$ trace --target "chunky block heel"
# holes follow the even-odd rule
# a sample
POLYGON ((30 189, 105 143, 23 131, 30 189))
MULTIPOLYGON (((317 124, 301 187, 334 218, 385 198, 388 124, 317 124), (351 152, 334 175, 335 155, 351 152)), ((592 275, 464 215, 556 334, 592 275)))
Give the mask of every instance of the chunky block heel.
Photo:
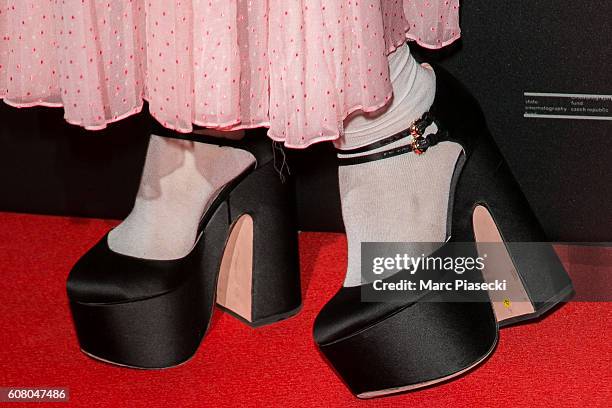
POLYGON ((481 254, 495 255, 495 262, 490 257, 488 265, 483 272, 487 281, 506 280, 510 286, 502 298, 500 292, 491 295, 498 322, 503 326, 540 317, 560 302, 568 300, 573 295, 573 285, 551 244, 547 242, 545 234, 508 166, 488 132, 484 129, 482 137, 475 146, 461 173, 456 189, 452 218, 452 239, 458 242, 478 242, 481 254))
MULTIPOLYGON (((416 292, 411 290, 401 299, 391 302, 362 302, 362 293, 377 293, 372 282, 356 287, 343 287, 323 308, 315 320, 314 337, 320 350, 354 394, 363 399, 417 389, 457 377, 480 364, 491 354, 496 344, 500 325, 506 325, 538 317, 572 294, 572 285, 553 249, 546 241, 543 231, 488 131, 480 108, 468 91, 441 67, 435 67, 437 84, 435 99, 430 111, 404 131, 367 146, 347 151, 339 158, 339 165, 354 165, 409 153, 422 154, 440 142, 459 143, 463 149, 452 178, 447 242, 430 256, 436 258, 453 257, 457 243, 465 243, 470 256, 490 255, 482 274, 478 270, 471 279, 476 284, 491 283, 497 279, 508 281, 508 288, 500 299, 498 293, 475 292, 457 293, 456 286, 452 295, 427 288, 416 292), (384 150, 385 146, 406 137, 412 138, 410 144, 384 150), (438 133, 423 135, 432 122, 437 125, 438 133)), ((411 280, 411 275, 423 272, 447 283, 454 282, 457 276, 453 271, 422 269, 417 266, 416 271, 401 271, 383 280, 378 287, 411 280)))
POLYGON ((194 247, 185 257, 173 260, 147 260, 119 254, 110 250, 106 235, 76 263, 68 278, 67 291, 78 339, 82 350, 94 358, 119 365, 137 368, 164 368, 179 365, 193 356, 208 328, 216 301, 235 316, 254 327, 277 321, 297 313, 301 304, 297 236, 291 203, 292 197, 289 185, 283 184, 274 169, 271 144, 265 137, 236 142, 199 137, 195 139, 242 148, 251 152, 257 163, 223 187, 203 215, 194 247))
POLYGON ((295 222, 291 210, 295 208, 290 185, 277 182, 270 183, 269 180, 277 181, 278 177, 273 166, 269 164, 241 183, 229 196, 229 211, 234 230, 239 230, 239 239, 247 241, 247 251, 253 255, 244 257, 244 249, 233 252, 232 259, 222 266, 222 274, 217 292, 217 303, 251 326, 258 327, 278 321, 296 314, 301 308, 301 289, 299 272, 298 245, 295 222), (246 258, 246 262, 240 259, 246 258))

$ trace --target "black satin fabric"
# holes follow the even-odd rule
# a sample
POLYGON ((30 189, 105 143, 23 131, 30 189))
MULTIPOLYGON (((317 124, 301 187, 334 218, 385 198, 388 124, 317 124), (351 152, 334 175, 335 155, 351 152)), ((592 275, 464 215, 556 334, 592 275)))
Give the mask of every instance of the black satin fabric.
POLYGON ((437 94, 431 111, 437 119, 449 128, 451 137, 463 146, 468 159, 465 164, 456 187, 451 216, 451 238, 457 242, 471 242, 475 240, 471 216, 476 205, 482 205, 489 210, 505 242, 517 242, 530 243, 528 250, 520 246, 507 246, 508 250, 524 284, 525 288, 536 308, 536 316, 526 316, 526 318, 535 317, 551 307, 551 302, 559 303, 558 294, 572 292, 572 282, 555 252, 536 216, 493 138, 488 130, 481 110, 477 102, 463 86, 441 67, 434 66, 437 78, 437 94))
MULTIPOLYGON (((361 302, 362 294, 370 285, 342 289, 324 307, 314 323, 314 337, 322 352, 354 393, 365 397, 417 388, 458 375, 479 363, 491 353, 497 341, 498 325, 486 292, 466 293, 474 300, 457 302, 453 295, 443 292, 416 292, 408 294, 402 302, 361 302)), ((437 85, 435 100, 429 112, 449 131, 448 140, 462 144, 466 158, 464 166, 459 174, 452 203, 450 242, 475 242, 472 215, 475 206, 482 205, 489 209, 506 242, 536 242, 545 240, 540 226, 490 134, 478 104, 465 88, 441 67, 435 66, 437 85)), ((528 255, 509 249, 510 255, 536 310, 535 314, 522 316, 522 320, 532 319, 560 301, 560 295, 571 289, 571 282, 549 244, 530 248, 528 255), (533 300, 539 297, 552 300, 541 303, 533 300)), ((401 272, 386 280, 397 281, 407 272, 401 272)), ((483 280, 479 273, 470 280, 483 280)), ((440 251, 451 245, 446 243, 440 251)))
POLYGON ((116 253, 111 250, 108 245, 108 233, 80 259, 76 263, 68 277, 67 284, 68 295, 71 300, 86 303, 113 303, 137 300, 160 295, 175 289, 188 279, 198 262, 198 258, 202 250, 203 241, 199 240, 195 247, 186 257, 175 260, 151 260, 137 258, 116 253))
MULTIPOLYGON (((373 283, 352 287, 343 287, 337 293, 323 308, 315 320, 314 331, 314 337, 316 342, 321 345, 336 341, 368 327, 404 309, 411 307, 414 303, 424 300, 428 301, 427 297, 430 291, 426 290, 414 290, 405 292, 397 299, 390 301, 371 302, 362 300, 364 294, 376 294, 373 283)), ((404 280, 427 279, 436 282, 449 282, 459 277, 452 270, 436 269, 432 268, 425 271, 421 270, 411 271, 403 270, 391 276, 381 280, 384 284, 400 282, 404 280)), ((443 258, 452 257, 461 252, 461 256, 475 256, 475 247, 469 247, 473 249, 467 253, 465 246, 455 247, 451 244, 444 244, 429 256, 443 258)), ((489 298, 477 295, 465 294, 457 292, 448 296, 449 300, 476 301, 487 302, 489 298)), ((460 278, 475 281, 481 281, 480 273, 464 273, 460 278)))
MULTIPOLYGON (((68 295, 71 300, 88 303, 113 303, 141 299, 159 295, 174 290, 189 278, 190 274, 201 270, 201 265, 205 250, 206 240, 199 240, 189 254, 181 259, 171 260, 148 260, 115 253, 108 247, 108 233, 76 263, 67 280, 68 295)), ((266 167, 272 164, 273 157, 272 146, 264 131, 252 131, 242 140, 234 140, 198 135, 180 135, 155 123, 153 133, 165 137, 178 137, 195 141, 243 149, 253 154, 258 168, 266 167)), ((228 199, 230 195, 254 170, 250 168, 226 186, 203 216, 199 232, 207 227, 212 216, 222 202, 228 199)), ((232 194, 238 197, 246 193, 251 198, 257 195, 254 189, 241 187, 242 192, 232 194)), ((233 221, 227 207, 226 224, 233 221)), ((218 237, 220 245, 224 244, 226 235, 218 237)), ((258 176, 259 184, 265 187, 265 180, 258 176)), ((265 176, 275 182, 274 176, 266 172, 265 176)), ((287 194, 285 190, 270 192, 274 194, 287 194)), ((234 218, 240 215, 235 213, 234 218)))
POLYGON ((86 260, 76 265, 68 278, 68 292, 72 314, 81 349, 90 354, 101 359, 126 366, 144 368, 161 368, 177 365, 191 357, 197 348, 209 324, 213 311, 218 269, 229 227, 228 206, 223 202, 213 209, 199 241, 189 255, 179 260, 169 261, 150 261, 118 255, 103 247, 105 240, 85 256, 86 260))
POLYGON ((491 136, 483 138, 475 148, 465 165, 456 188, 452 217, 452 238, 461 241, 474 241, 472 214, 475 205, 482 205, 489 211, 500 233, 526 291, 536 310, 535 315, 524 315, 521 320, 537 317, 561 301, 560 294, 574 293, 572 283, 553 247, 549 242, 536 216, 491 136))
MULTIPOLYGON (((272 322, 296 313, 301 303, 301 295, 295 219, 291 205, 292 190, 290 183, 282 184, 274 168, 272 143, 262 131, 239 142, 214 138, 211 143, 242 148, 252 153, 258 162, 256 168, 249 168, 225 186, 203 215, 199 228, 198 240, 189 254, 182 258, 173 260, 147 260, 115 253, 109 248, 107 234, 75 264, 67 280, 67 292, 80 346, 87 353, 103 360, 132 367, 147 368, 160 368, 173 366, 185 361, 194 354, 210 322, 214 307, 219 270, 228 235, 237 219, 247 213, 253 218, 254 237, 253 248, 252 316, 247 316, 249 324, 258 325, 272 322)), ((206 137, 193 136, 193 140, 200 141, 206 137)), ((166 135, 161 130, 155 134, 166 135)))
POLYGON ((289 182, 282 182, 274 164, 271 162, 260 168, 232 191, 228 200, 231 221, 235 222, 242 214, 247 214, 253 219, 253 270, 251 319, 247 324, 256 327, 267 324, 297 313, 301 306, 301 286, 297 227, 293 185, 289 182))
MULTIPOLYGON (((315 321, 314 337, 320 349, 354 394, 363 397, 372 392, 392 392, 399 387, 419 387, 430 381, 436 381, 455 375, 476 365, 491 353, 497 341, 498 327, 488 296, 485 292, 448 293, 421 290, 408 293, 404 302, 361 302, 361 293, 364 286, 341 289, 325 306, 315 321)), ((429 278, 441 282, 449 282, 458 276, 452 271, 428 271, 429 278)), ((406 270, 384 280, 395 282, 406 277, 406 270)), ((444 257, 450 244, 446 245, 431 255, 444 257)), ((471 281, 481 281, 480 273, 471 274, 471 281)))
POLYGON ((373 397, 367 393, 377 392, 384 394, 407 390, 420 387, 455 376, 473 367, 490 355, 497 342, 498 330, 490 303, 460 303, 446 302, 441 298, 431 302, 416 302, 410 307, 396 313, 363 330, 341 340, 321 346, 320 350, 331 363, 353 393, 360 397, 373 397))
POLYGON ((103 360, 125 366, 152 369, 175 366, 189 359, 198 347, 210 321, 212 307, 202 295, 199 283, 194 276, 192 280, 165 294, 141 300, 111 304, 88 304, 72 301, 70 304, 77 335, 81 349, 90 355, 103 360))
MULTIPOLYGON (((452 242, 475 242, 472 221, 472 213, 475 205, 483 205, 489 209, 506 242, 539 242, 546 241, 543 231, 486 127, 483 114, 477 102, 462 85, 440 66, 434 65, 437 83, 435 100, 430 110, 435 120, 439 121, 448 131, 448 140, 462 144, 467 159, 459 174, 452 203, 450 238, 452 242)), ((315 322, 314 331, 315 340, 321 344, 335 341, 380 320, 417 301, 424 293, 414 292, 407 296, 403 304, 384 302, 361 302, 362 287, 341 289, 324 307, 315 322)), ((544 299, 555 299, 559 293, 567 291, 572 283, 550 244, 533 244, 528 253, 512 253, 517 250, 510 246, 509 251, 527 291, 537 308, 549 306, 540 305, 544 299)), ((404 278, 401 272, 387 280, 393 282, 404 278)))
POLYGON ((446 140, 452 141, 460 144, 469 158, 474 148, 480 141, 486 126, 484 115, 478 103, 466 88, 444 68, 436 64, 432 64, 436 75, 436 93, 433 104, 429 110, 435 120, 441 123, 442 127, 448 131, 448 136, 446 140))
MULTIPOLYGON (((406 300, 403 304, 384 302, 361 302, 362 286, 352 288, 342 288, 324 307, 316 319, 314 327, 314 336, 317 343, 322 344, 334 341, 392 314, 418 300, 424 293, 418 291, 406 296, 406 300)), ((461 144, 468 157, 476 143, 475 137, 484 129, 484 117, 477 103, 464 86, 442 67, 434 65, 436 76, 436 94, 430 111, 434 119, 440 122, 448 131, 448 140, 461 144)), ((405 278, 401 272, 387 279, 393 282, 405 278)), ((437 255, 447 250, 443 248, 437 255)))
MULTIPOLYGON (((422 386, 430 381, 438 381, 457 374, 472 367, 485 358, 493 349, 497 340, 498 326, 486 293, 473 293, 474 299, 470 302, 458 302, 445 292, 419 291, 408 294, 402 302, 361 302, 361 294, 365 286, 350 288, 342 288, 325 306, 317 317, 314 327, 314 337, 321 350, 352 391, 359 396, 367 396, 373 392, 395 392, 397 388, 422 386)), ((437 88, 434 103, 430 110, 434 117, 448 132, 448 140, 462 144, 468 161, 485 128, 484 118, 478 104, 465 88, 441 67, 435 66, 437 88)), ((437 280, 453 279, 454 272, 448 273, 439 270, 437 280)), ((439 256, 449 249, 449 245, 445 244, 432 256, 439 256)), ((396 281, 403 278, 403 271, 385 280, 396 281)))

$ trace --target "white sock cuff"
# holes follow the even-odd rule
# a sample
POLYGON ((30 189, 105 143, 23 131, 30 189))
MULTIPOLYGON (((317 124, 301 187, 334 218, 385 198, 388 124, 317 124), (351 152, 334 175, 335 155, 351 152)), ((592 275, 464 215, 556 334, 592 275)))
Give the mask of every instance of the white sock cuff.
POLYGON ((386 109, 372 114, 364 114, 352 117, 346 121, 343 137, 334 144, 340 150, 352 149, 364 146, 385 138, 405 129, 429 109, 435 96, 435 75, 432 70, 418 64, 410 52, 407 44, 399 48, 389 56, 389 60, 393 93, 393 99, 386 109))

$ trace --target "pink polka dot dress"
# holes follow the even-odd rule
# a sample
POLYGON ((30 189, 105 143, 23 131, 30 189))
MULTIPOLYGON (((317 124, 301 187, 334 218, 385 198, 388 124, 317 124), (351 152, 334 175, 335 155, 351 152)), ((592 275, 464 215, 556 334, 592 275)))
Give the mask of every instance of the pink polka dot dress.
POLYGON ((194 125, 226 130, 268 126, 270 137, 292 148, 303 148, 317 141, 337 139, 341 135, 343 119, 355 110, 372 111, 386 104, 392 96, 387 55, 408 38, 428 48, 439 48, 459 38, 458 0, 174 0, 0 0, 0 98, 10 105, 21 107, 37 105, 64 107, 67 122, 95 130, 140 111, 146 99, 150 112, 165 127, 181 132, 192 132, 194 125))

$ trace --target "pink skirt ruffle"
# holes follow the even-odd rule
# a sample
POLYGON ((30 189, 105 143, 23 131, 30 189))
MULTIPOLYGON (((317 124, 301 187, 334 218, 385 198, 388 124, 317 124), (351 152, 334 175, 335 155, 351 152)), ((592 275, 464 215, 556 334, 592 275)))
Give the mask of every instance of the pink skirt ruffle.
POLYGON ((103 129, 107 124, 141 111, 144 99, 149 102, 150 113, 167 128, 190 133, 195 125, 225 130, 268 126, 270 137, 290 147, 303 148, 317 141, 337 139, 341 134, 345 117, 355 110, 374 111, 385 105, 392 95, 386 56, 408 38, 428 48, 439 48, 459 38, 458 0, 320 0, 298 1, 274 0, 187 0, 179 1, 143 0, 0 0, 0 97, 13 106, 24 107, 38 105, 64 107, 67 122, 91 129, 103 129))

